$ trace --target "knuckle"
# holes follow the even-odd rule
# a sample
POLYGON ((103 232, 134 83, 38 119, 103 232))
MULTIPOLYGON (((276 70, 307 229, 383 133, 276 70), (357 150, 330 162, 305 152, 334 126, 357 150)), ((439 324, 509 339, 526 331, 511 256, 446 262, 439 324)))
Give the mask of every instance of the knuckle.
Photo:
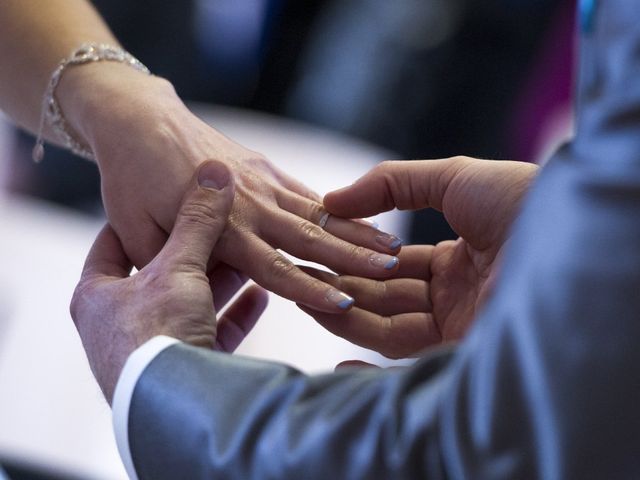
POLYGON ((384 304, 387 302, 388 290, 386 282, 382 281, 376 281, 375 284, 375 292, 376 298, 380 303, 384 304))
POLYGON ((298 229, 300 233, 300 239, 305 249, 310 249, 326 236, 326 232, 319 226, 305 220, 306 221, 301 221, 298 229))
POLYGON ((295 265, 278 252, 274 250, 266 260, 266 269, 267 277, 276 282, 284 279, 290 276, 295 270, 295 265))
POLYGON ((396 162, 389 160, 385 160, 377 165, 374 170, 376 170, 380 172, 381 173, 387 173, 393 170, 396 162))
POLYGON ((386 160, 381 163, 376 167, 378 170, 378 174, 384 178, 388 182, 394 182, 397 175, 403 173, 403 170, 398 168, 399 163, 398 161, 386 160))
POLYGON ((404 168, 398 168, 400 162, 388 160, 381 163, 376 167, 377 171, 375 175, 383 181, 383 190, 382 192, 384 208, 388 210, 397 207, 401 209, 406 208, 404 196, 406 195, 405 190, 410 189, 412 184, 411 179, 406 177, 410 174, 404 168))
POLYGON ((319 222, 321 218, 326 212, 323 207, 320 203, 313 202, 309 202, 307 209, 307 214, 306 218, 311 222, 315 224, 319 222))
POLYGON ((267 158, 267 157, 260 153, 251 151, 242 161, 244 166, 259 170, 259 171, 268 170, 272 169, 272 164, 267 158))
MULTIPOLYGON (((300 183, 297 188, 298 189, 298 193, 304 197, 313 201, 316 208, 324 212, 321 204, 323 200, 321 196, 316 192, 302 183, 300 183)), ((323 213, 318 213, 318 219, 323 213)), ((309 218, 314 218, 313 216, 309 218)))
POLYGON ((399 338, 399 337, 393 317, 383 317, 382 324, 382 333, 381 335, 383 347, 380 353, 388 358, 396 360, 406 357, 406 339, 399 338))
POLYGON ((201 200, 190 202, 184 205, 180 213, 180 220, 183 224, 191 226, 199 226, 212 227, 220 223, 222 215, 214 206, 204 201, 201 200))
POLYGON ((369 250, 361 246, 357 245, 351 245, 348 251, 348 257, 349 261, 354 262, 360 262, 365 261, 366 257, 368 256, 369 250))

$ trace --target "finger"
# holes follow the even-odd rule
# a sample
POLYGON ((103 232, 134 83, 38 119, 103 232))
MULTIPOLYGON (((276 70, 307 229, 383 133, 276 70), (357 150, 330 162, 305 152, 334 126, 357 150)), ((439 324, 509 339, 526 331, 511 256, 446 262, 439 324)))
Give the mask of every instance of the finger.
POLYGON ((218 321, 216 341, 215 349, 230 353, 236 350, 239 345, 249 333, 255 325, 257 321, 264 311, 268 303, 268 293, 263 289, 257 286, 252 286, 245 290, 241 295, 226 311, 218 321))
POLYGON ((124 251, 120 241, 111 226, 107 224, 102 229, 97 236, 86 259, 83 269, 82 278, 86 278, 98 276, 122 278, 128 277, 132 266, 124 251))
POLYGON ((330 315, 298 305, 300 309, 310 315, 322 326, 332 333, 360 346, 376 351, 389 358, 406 358, 427 347, 441 342, 441 336, 431 314, 422 312, 400 314, 389 316, 381 316, 355 307, 342 315, 330 315))
POLYGON ((399 259, 395 256, 378 252, 358 245, 354 245, 341 239, 335 237, 317 225, 288 212, 281 212, 277 225, 267 227, 263 232, 267 241, 273 245, 301 259, 312 261, 327 266, 333 270, 366 277, 383 278, 393 275, 397 271, 399 259))
POLYGON ((350 186, 326 194, 323 203, 328 211, 335 215, 348 218, 369 216, 395 208, 404 209, 417 209, 429 207, 442 210, 442 203, 447 188, 458 172, 468 164, 467 158, 459 157, 441 160, 406 161, 385 161, 366 174, 350 186))
POLYGON ((167 244, 162 252, 163 257, 183 267, 190 266, 205 272, 214 246, 225 228, 227 220, 233 201, 234 189, 232 176, 227 166, 221 162, 215 161, 209 161, 202 164, 195 175, 197 182, 186 194, 167 244))
POLYGON ((248 277, 229 265, 222 263, 218 263, 209 274, 209 281, 211 288, 213 297, 214 307, 217 311, 221 310, 227 303, 243 286, 247 282, 248 277))
POLYGON ((320 203, 306 200, 291 194, 283 194, 278 196, 278 205, 283 209, 316 225, 320 226, 321 221, 325 219, 325 224, 322 228, 332 235, 352 244, 361 246, 376 251, 394 254, 398 252, 403 242, 397 236, 383 232, 374 227, 373 223, 359 219, 355 220, 347 219, 329 215, 320 203))
POLYGON ((431 280, 431 263, 434 247, 431 245, 410 245, 404 247, 398 255, 400 261, 399 268, 393 277, 400 278, 408 278, 421 279, 427 281, 431 280))
POLYGON ((422 280, 401 278, 384 280, 384 281, 351 276, 341 276, 308 267, 301 267, 303 271, 345 292, 354 298, 356 307, 381 315, 393 315, 401 313, 420 312, 432 312, 432 307, 429 296, 429 284, 422 280))
POLYGON ((385 252, 396 255, 399 251, 402 245, 402 240, 395 235, 384 232, 378 229, 371 224, 364 223, 361 221, 341 218, 334 215, 330 215, 325 226, 325 230, 334 236, 353 244, 362 246, 380 252, 385 252))
MULTIPOLYGON (((311 307, 320 311, 333 313, 342 312, 352 307, 353 299, 349 295, 305 273, 288 259, 259 237, 252 235, 233 243, 234 257, 237 262, 232 265, 239 270, 244 272, 258 284, 270 291, 285 298, 311 307)), ((221 251, 218 255, 225 256, 225 252, 221 251)))
POLYGON ((336 365, 335 370, 337 371, 344 368, 374 368, 379 369, 380 367, 376 365, 362 361, 358 360, 347 360, 343 361, 336 365))

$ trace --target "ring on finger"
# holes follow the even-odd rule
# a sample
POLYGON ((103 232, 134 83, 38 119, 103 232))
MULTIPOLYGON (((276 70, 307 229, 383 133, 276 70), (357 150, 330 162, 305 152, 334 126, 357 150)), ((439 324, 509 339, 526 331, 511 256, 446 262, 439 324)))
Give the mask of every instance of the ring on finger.
POLYGON ((329 212, 325 212, 320 219, 318 225, 323 229, 325 229, 325 225, 326 227, 328 221, 331 214, 329 212))

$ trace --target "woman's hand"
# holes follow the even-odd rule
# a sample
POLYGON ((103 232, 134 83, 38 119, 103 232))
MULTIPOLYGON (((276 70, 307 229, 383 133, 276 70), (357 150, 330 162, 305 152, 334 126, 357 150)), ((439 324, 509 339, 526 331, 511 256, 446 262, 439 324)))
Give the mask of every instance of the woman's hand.
POLYGON ((172 227, 186 186, 199 164, 208 159, 221 160, 234 172, 236 192, 228 224, 212 256, 245 273, 262 286, 282 296, 324 312, 340 312, 349 308, 353 301, 348 295, 303 272, 280 253, 280 249, 299 258, 320 263, 334 270, 365 277, 385 278, 397 271, 399 241, 364 224, 332 217, 324 229, 317 225, 325 212, 317 195, 278 169, 260 154, 249 150, 227 138, 194 116, 184 105, 168 82, 157 77, 146 76, 124 65, 104 63, 69 70, 59 88, 64 111, 77 112, 72 124, 91 145, 97 157, 102 177, 103 198, 109 221, 122 241, 126 253, 139 268, 147 264, 163 246, 172 227))
POLYGON ((435 208, 442 211, 452 227, 460 236, 457 240, 431 245, 406 246, 400 254, 400 267, 393 277, 382 281, 348 276, 340 276, 318 271, 311 273, 356 299, 354 308, 342 315, 329 315, 302 307, 328 330, 357 344, 377 351, 388 357, 399 358, 413 355, 433 344, 456 340, 464 335, 476 313, 487 299, 497 273, 500 252, 507 238, 509 228, 519 209, 521 201, 538 168, 530 163, 479 160, 463 157, 442 160, 399 162, 385 162, 350 186, 325 196, 325 206, 331 213, 345 217, 368 216, 395 208, 406 209, 435 208))

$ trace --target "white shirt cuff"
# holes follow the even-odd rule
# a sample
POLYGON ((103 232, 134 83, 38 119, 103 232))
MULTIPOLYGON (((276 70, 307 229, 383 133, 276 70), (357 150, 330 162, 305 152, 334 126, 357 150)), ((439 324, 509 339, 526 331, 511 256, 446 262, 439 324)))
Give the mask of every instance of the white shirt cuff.
POLYGON ((113 422, 117 446, 129 478, 133 480, 138 480, 135 470, 129 445, 128 431, 129 409, 135 387, 144 370, 158 354, 167 348, 179 342, 179 340, 166 336, 156 336, 145 343, 133 352, 129 357, 121 373, 115 389, 112 406, 113 422))

